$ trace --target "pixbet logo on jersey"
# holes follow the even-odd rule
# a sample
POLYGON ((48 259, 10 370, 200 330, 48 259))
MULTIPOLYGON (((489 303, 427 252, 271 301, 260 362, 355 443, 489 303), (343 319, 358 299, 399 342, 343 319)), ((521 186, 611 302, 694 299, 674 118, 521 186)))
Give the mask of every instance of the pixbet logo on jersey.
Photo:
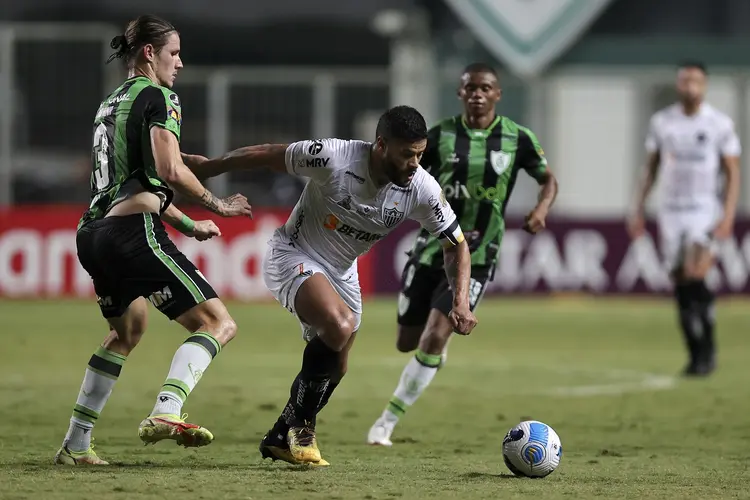
POLYGON ((499 200, 504 194, 504 192, 496 187, 491 187, 487 188, 479 184, 470 185, 468 186, 457 182, 452 185, 447 185, 443 187, 444 196, 448 199, 469 199, 493 201, 499 200))
POLYGON ((372 242, 377 241, 384 237, 384 235, 372 233, 359 229, 342 222, 338 217, 332 214, 328 214, 323 223, 323 227, 329 230, 338 232, 355 239, 359 241, 372 242))

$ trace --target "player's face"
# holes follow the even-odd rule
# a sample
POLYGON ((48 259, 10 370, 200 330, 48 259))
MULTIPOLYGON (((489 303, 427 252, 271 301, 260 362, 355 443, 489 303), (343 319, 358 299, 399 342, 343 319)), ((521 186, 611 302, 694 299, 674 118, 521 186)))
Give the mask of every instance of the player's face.
POLYGON ((425 139, 415 142, 410 142, 394 139, 386 141, 382 138, 378 138, 378 143, 383 155, 383 172, 390 182, 401 187, 407 187, 410 183, 419 165, 422 155, 426 148, 427 140, 425 139))
POLYGON ((678 71, 676 86, 680 101, 694 104, 702 101, 706 91, 707 83, 706 75, 699 68, 683 68, 678 71))
POLYGON ((172 88, 178 72, 183 66, 180 56, 180 36, 175 32, 170 35, 166 44, 162 47, 160 51, 153 54, 152 62, 156 76, 160 84, 165 87, 172 88))
POLYGON ((482 72, 466 73, 462 76, 458 92, 458 96, 463 103, 466 114, 470 116, 482 116, 492 113, 497 103, 501 97, 501 90, 497 78, 492 73, 482 72))

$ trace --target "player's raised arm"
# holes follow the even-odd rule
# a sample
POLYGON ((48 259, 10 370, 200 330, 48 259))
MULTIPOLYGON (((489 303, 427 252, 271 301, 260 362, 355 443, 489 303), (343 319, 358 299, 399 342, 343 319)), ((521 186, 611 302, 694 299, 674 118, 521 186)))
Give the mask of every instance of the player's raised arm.
POLYGON ((278 172, 284 172, 297 176, 308 177, 312 179, 321 181, 327 178, 337 158, 345 154, 346 146, 350 141, 335 139, 322 139, 320 140, 307 140, 286 144, 269 144, 249 146, 237 149, 217 158, 195 163, 190 167, 199 179, 204 179, 232 171, 265 168, 278 172))
POLYGON ((645 232, 645 207, 646 201, 655 183, 661 158, 660 151, 661 146, 656 121, 657 119, 655 115, 651 120, 645 143, 647 153, 647 157, 645 167, 639 181, 636 191, 632 209, 627 222, 628 231, 632 239, 640 237, 645 232))
POLYGON ((730 237, 733 231, 736 209, 737 204, 740 192, 740 164, 741 146, 732 122, 729 122, 723 135, 720 140, 719 144, 721 167, 725 176, 725 188, 723 204, 723 217, 714 231, 714 236, 719 239, 724 239, 730 237))
POLYGON ((471 270, 471 258, 468 246, 456 216, 451 207, 447 202, 439 184, 432 177, 425 175, 419 189, 419 202, 411 217, 416 220, 432 234, 438 236, 443 248, 445 272, 454 295, 452 309, 449 314, 449 318, 456 332, 465 335, 469 334, 476 325, 476 319, 471 311, 469 299, 469 290, 471 270))
POLYGON ((535 134, 530 130, 524 127, 519 127, 519 133, 517 159, 519 166, 525 170, 530 176, 536 180, 540 187, 537 204, 533 210, 526 216, 524 228, 527 232, 534 234, 546 228, 546 218, 550 209, 556 198, 558 191, 558 181, 550 169, 547 160, 535 134))

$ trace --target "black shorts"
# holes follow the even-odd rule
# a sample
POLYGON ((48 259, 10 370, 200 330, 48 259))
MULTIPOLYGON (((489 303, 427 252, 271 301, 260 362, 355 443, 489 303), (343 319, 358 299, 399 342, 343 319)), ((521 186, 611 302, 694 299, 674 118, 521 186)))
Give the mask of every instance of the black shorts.
MULTIPOLYGON (((430 267, 419 263, 418 256, 409 260, 403 271, 401 282, 401 288, 398 301, 398 324, 405 326, 420 326, 425 325, 431 309, 437 309, 447 316, 452 309, 453 301, 453 294, 443 269, 430 267)), ((475 309, 484 294, 488 282, 492 280, 494 273, 494 266, 473 266, 471 270, 471 277, 469 289, 469 299, 471 311, 475 309)))
POLYGON ((176 247, 169 237, 159 216, 151 213, 123 216, 114 216, 91 222, 78 230, 76 241, 79 261, 92 278, 99 305, 105 318, 120 317, 132 302, 139 297, 147 297, 157 309, 170 319, 174 319, 194 306, 218 295, 201 273, 176 247))

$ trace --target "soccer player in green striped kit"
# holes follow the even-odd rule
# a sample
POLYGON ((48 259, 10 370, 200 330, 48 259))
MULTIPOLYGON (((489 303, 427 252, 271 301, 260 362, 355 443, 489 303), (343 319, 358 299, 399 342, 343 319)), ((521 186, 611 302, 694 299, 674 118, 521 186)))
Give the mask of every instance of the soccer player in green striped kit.
MULTIPOLYGON (((526 217, 524 229, 533 235, 544 228, 547 214, 557 194, 557 183, 534 133, 506 117, 496 114, 495 107, 502 93, 495 70, 486 64, 476 63, 468 66, 461 77, 458 95, 464 106, 463 114, 449 117, 441 121, 430 130, 427 148, 420 164, 441 183, 444 195, 457 215, 472 252, 472 268, 469 292, 472 311, 476 307, 493 276, 505 227, 504 212, 519 172, 524 169, 541 186, 536 206, 526 217)), ((403 371, 398 386, 383 412, 370 429, 367 439, 368 444, 392 446, 391 436, 398 421, 426 389, 444 362, 448 343, 453 331, 448 315, 454 300, 452 291, 444 276, 442 250, 438 240, 421 230, 403 272, 398 305, 398 350, 404 352, 417 351, 403 371)))

